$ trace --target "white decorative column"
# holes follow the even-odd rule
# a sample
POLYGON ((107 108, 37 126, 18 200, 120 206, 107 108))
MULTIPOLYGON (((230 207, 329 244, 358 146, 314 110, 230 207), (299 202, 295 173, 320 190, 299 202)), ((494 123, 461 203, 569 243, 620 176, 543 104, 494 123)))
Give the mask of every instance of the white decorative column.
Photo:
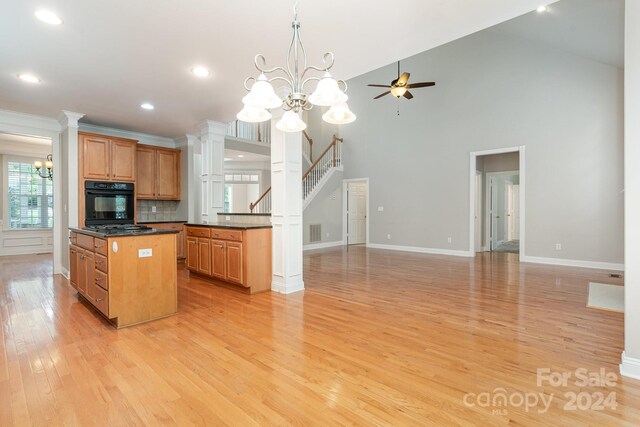
POLYGON ((271 212, 273 246, 272 257, 272 291, 286 294, 304 290, 303 273, 303 263, 302 178, 302 132, 284 133, 276 128, 275 124, 279 118, 274 114, 271 129, 271 180, 272 214, 271 212))
POLYGON ((78 227, 78 217, 79 175, 78 166, 78 121, 84 114, 63 110, 58 119, 61 126, 60 142, 58 150, 54 147, 53 159, 54 163, 53 177, 54 187, 54 273, 68 272, 69 267, 68 248, 68 227, 78 227))
POLYGON ((625 349, 622 355, 622 362, 620 366, 620 371, 622 375, 640 379, 640 231, 640 163, 640 98, 640 1, 625 1, 625 32, 624 113, 624 144, 625 224, 624 228, 625 238, 625 287, 625 349))
POLYGON ((200 140, 202 152, 200 218, 204 223, 213 223, 217 222, 217 213, 224 211, 224 141, 227 125, 223 123, 207 120, 200 125, 200 140))

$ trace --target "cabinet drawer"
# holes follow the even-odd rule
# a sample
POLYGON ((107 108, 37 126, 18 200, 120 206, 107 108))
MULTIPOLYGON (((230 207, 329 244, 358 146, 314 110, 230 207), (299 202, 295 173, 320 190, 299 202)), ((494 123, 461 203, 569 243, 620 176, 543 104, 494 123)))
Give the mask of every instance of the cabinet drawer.
POLYGON ((98 253, 96 253, 95 258, 95 268, 105 273, 109 272, 108 271, 108 268, 107 259, 105 256, 101 255, 98 253))
POLYGON ((71 232, 69 238, 70 243, 73 245, 77 245, 77 233, 73 232, 71 232))
POLYGON ((107 274, 103 273, 102 271, 96 270, 95 273, 95 284, 100 287, 106 290, 108 290, 108 278, 107 274))
POLYGON ((109 317, 108 308, 108 292, 99 286, 95 286, 95 299, 94 304, 96 308, 106 316, 109 317))
POLYGON ((107 254, 107 241, 103 239, 95 238, 94 247, 95 252, 106 256, 107 254))
POLYGON ((198 237, 209 238, 210 236, 210 229, 208 228, 196 227, 198 228, 191 227, 187 227, 187 236, 198 237))
POLYGON ((79 246, 85 249, 92 251, 94 250, 94 238, 91 236, 83 234, 77 234, 77 246, 79 246))
POLYGON ((242 240, 242 230, 216 229, 212 229, 211 238, 226 240, 236 241, 241 242, 242 240))

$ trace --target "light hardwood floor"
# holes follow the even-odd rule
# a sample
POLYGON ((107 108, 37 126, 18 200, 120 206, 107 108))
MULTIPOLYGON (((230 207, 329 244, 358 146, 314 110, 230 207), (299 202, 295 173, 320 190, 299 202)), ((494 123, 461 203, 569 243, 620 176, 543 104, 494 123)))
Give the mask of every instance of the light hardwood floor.
POLYGON ((623 315, 586 308, 588 281, 616 283, 597 270, 518 264, 515 254, 493 254, 471 259, 406 253, 350 247, 304 253, 305 291, 287 296, 271 293, 247 295, 190 278, 184 268, 179 270, 179 315, 116 331, 76 296, 63 277, 52 278, 50 256, 0 257, 0 426, 53 425, 351 425, 636 425, 640 424, 640 381, 618 377, 614 387, 578 387, 573 377, 566 386, 536 385, 537 368, 548 368, 553 372, 574 372, 579 368, 617 373, 623 342, 623 315), (564 410, 569 393, 616 393, 617 410, 564 410), (525 394, 552 398, 550 409, 542 414, 542 403, 528 410, 516 405, 525 394), (481 406, 483 393, 501 393, 513 398, 511 406, 481 406))

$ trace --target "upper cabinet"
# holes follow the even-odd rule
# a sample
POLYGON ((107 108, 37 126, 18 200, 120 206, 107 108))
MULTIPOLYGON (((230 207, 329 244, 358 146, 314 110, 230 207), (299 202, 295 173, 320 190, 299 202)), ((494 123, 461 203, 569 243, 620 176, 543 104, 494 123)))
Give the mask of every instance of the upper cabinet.
POLYGON ((83 178, 87 180, 114 181, 134 182, 136 175, 135 171, 136 163, 136 149, 137 141, 127 139, 91 134, 87 134, 79 132, 79 148, 81 151, 81 167, 83 178))
POLYGON ((180 150, 164 148, 138 144, 137 149, 137 182, 136 195, 137 199, 166 200, 180 200, 181 196, 181 187, 180 150))

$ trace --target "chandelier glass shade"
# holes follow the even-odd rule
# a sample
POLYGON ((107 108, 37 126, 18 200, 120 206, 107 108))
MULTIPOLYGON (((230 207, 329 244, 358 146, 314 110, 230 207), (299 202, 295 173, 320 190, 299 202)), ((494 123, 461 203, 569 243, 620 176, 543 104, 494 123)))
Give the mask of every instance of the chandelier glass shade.
POLYGON ((355 121, 356 117, 354 113, 350 111, 346 103, 345 102, 338 104, 334 105, 322 116, 323 120, 329 123, 334 124, 347 124, 355 121))
POLYGON ((45 170, 42 169, 43 163, 40 161, 34 161, 34 166, 38 174, 41 178, 45 178, 51 180, 53 176, 53 169, 52 154, 48 154, 45 163, 44 161, 45 166, 45 170))
POLYGON ((255 66, 260 73, 257 78, 250 77, 245 80, 244 87, 250 92, 242 99, 244 107, 237 115, 237 119, 248 122, 261 122, 271 119, 271 114, 267 110, 281 107, 286 111, 276 125, 276 128, 285 132, 298 132, 305 129, 306 125, 299 116, 300 112, 310 110, 314 105, 339 108, 331 114, 331 109, 322 116, 324 120, 334 124, 349 123, 355 119, 355 115, 350 111, 346 105, 348 98, 346 94, 347 86, 343 80, 335 80, 328 71, 334 66, 334 55, 329 52, 323 55, 323 67, 308 66, 305 49, 300 38, 300 24, 297 18, 297 11, 294 7, 294 19, 292 23, 293 34, 288 53, 288 60, 285 67, 266 68, 266 61, 264 55, 258 54, 254 59, 255 66), (283 98, 277 95, 272 85, 276 81, 284 83, 284 91, 287 95, 283 98), (305 85, 312 81, 318 81, 316 89, 308 96, 305 92, 305 85), (335 114, 348 116, 349 120, 333 118, 335 114), (322 77, 306 75, 314 71, 322 73, 322 77), (266 76, 272 74, 271 79, 266 76))

